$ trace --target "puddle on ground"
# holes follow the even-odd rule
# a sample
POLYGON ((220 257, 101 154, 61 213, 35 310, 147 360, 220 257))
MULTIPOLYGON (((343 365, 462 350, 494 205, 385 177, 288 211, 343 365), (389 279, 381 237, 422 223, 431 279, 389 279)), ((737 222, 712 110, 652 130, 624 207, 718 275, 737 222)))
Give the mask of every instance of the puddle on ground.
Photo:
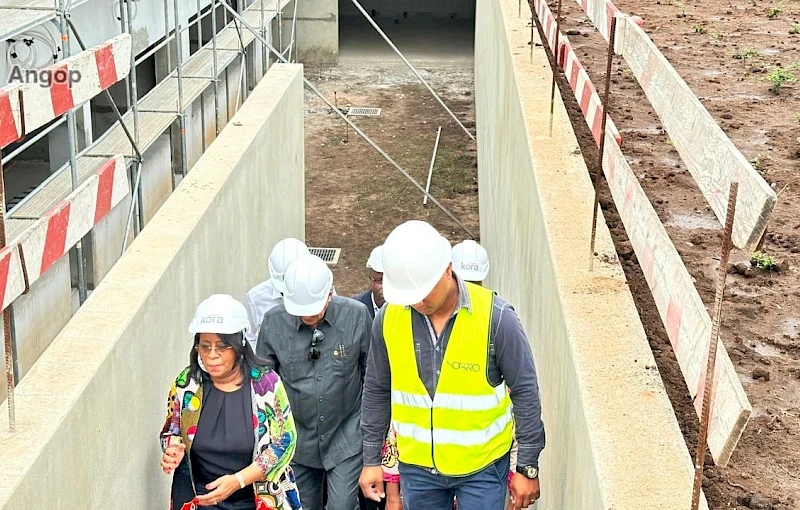
POLYGON ((778 357, 782 355, 780 350, 773 346, 762 343, 758 343, 753 349, 754 351, 763 356, 770 357, 778 357))
POLYGON ((712 216, 710 217, 702 216, 695 214, 673 214, 665 224, 669 226, 693 230, 699 229, 714 230, 721 230, 722 228, 719 222, 712 216))

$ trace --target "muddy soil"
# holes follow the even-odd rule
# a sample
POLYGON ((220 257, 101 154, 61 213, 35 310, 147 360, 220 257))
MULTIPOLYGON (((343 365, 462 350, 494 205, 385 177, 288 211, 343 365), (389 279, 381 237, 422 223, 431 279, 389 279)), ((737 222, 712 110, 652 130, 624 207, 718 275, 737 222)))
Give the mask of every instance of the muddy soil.
MULTIPOLYGON (((306 184, 306 238, 310 246, 342 248, 340 259, 334 269, 334 284, 339 294, 350 296, 369 288, 366 261, 372 249, 383 242, 394 227, 410 219, 425 219, 455 243, 471 236, 433 204, 423 205, 423 194, 393 166, 356 134, 311 92, 307 91, 305 132, 306 184)), ((351 117, 354 122, 424 187, 426 182, 438 128, 442 130, 430 191, 449 210, 478 238, 479 230, 476 146, 403 64, 372 62, 357 64, 351 61, 336 68, 307 68, 306 76, 318 86, 328 99, 346 112, 349 106, 382 108, 380 118, 351 117)), ((441 60, 416 64, 421 73, 474 135, 473 70, 470 63, 451 63, 441 60)))
MULTIPOLYGON (((751 265, 752 254, 733 250, 727 282, 722 327, 723 340, 753 407, 753 415, 727 468, 706 465, 704 487, 711 508, 800 509, 800 220, 800 84, 784 79, 776 91, 770 78, 800 67, 800 2, 749 0, 658 1, 618 0, 615 4, 625 13, 641 15, 648 33, 742 153, 779 194, 761 250, 774 262, 774 268, 760 269, 751 265)), ((709 310, 713 306, 715 282, 722 242, 722 230, 623 59, 614 58, 610 112, 623 137, 623 151, 672 238, 709 310)), ((636 258, 630 256, 625 231, 607 188, 603 182, 601 203, 627 276, 660 371, 690 451, 696 450, 698 421, 684 381, 636 258)), ((564 0, 562 27, 598 89, 603 91, 607 46, 575 1, 564 0)), ((559 82, 589 169, 596 167, 597 150, 566 80, 559 82)), ((555 13, 557 2, 551 1, 555 13)))

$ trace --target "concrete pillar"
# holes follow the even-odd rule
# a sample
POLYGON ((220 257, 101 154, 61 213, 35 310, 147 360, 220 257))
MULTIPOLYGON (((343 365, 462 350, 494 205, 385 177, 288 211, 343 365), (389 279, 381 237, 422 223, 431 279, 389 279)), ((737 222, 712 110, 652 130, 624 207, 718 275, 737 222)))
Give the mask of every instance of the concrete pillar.
MULTIPOLYGON (((339 23, 338 0, 301 0, 298 6, 298 14, 296 39, 298 44, 299 62, 306 64, 319 64, 334 65, 338 64, 339 38, 339 23)), ((291 25, 294 12, 294 4, 290 3, 284 8, 283 45, 288 46, 291 36, 291 25)), ((273 33, 274 38, 278 37, 278 33, 273 33)))
POLYGON ((160 82, 176 68, 176 60, 174 48, 174 41, 169 44, 156 51, 155 56, 155 72, 156 82, 160 82), (167 64, 169 60, 169 67, 167 64))
POLYGON ((19 364, 19 377, 22 378, 72 317, 70 262, 68 256, 63 256, 32 285, 29 294, 21 296, 14 301, 13 306, 14 321, 13 330, 19 364))
MULTIPOLYGON (((130 193, 105 216, 92 230, 86 238, 85 251, 87 262, 87 280, 90 288, 96 288, 120 257, 121 253, 128 215, 131 202, 130 193)), ((133 239, 133 233, 134 225, 132 224, 128 239, 128 246, 133 239)))
POLYGON ((92 143, 94 138, 93 133, 91 111, 91 103, 87 102, 80 108, 76 111, 77 127, 78 143, 80 148, 83 149, 92 143))
POLYGON ((173 191, 171 172, 171 152, 169 135, 165 134, 159 137, 143 155, 145 161, 143 165, 141 182, 143 197, 144 220, 146 225, 173 191))

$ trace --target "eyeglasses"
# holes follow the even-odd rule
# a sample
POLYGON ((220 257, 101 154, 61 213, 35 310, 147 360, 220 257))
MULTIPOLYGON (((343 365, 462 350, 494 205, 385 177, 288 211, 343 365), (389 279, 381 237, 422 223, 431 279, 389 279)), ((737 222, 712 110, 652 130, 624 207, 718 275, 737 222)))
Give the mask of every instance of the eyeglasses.
POLYGON ((207 355, 211 353, 212 349, 215 350, 219 355, 232 349, 233 347, 232 345, 224 344, 218 344, 214 346, 210 344, 199 344, 195 346, 195 350, 204 355, 207 355))
POLYGON ((308 361, 315 361, 319 359, 321 354, 320 350, 316 346, 323 341, 324 337, 324 333, 318 329, 314 329, 312 336, 311 348, 308 355, 308 361))
POLYGON ((370 279, 376 284, 382 285, 383 277, 383 275, 379 276, 374 276, 370 275, 370 279))

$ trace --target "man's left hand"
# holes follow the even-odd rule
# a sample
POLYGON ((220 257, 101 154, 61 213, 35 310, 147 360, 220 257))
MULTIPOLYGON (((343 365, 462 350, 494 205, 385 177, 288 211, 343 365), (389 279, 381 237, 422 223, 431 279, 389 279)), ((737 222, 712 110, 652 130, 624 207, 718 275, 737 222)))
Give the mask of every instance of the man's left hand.
POLYGON ((233 493, 240 489, 240 485, 238 480, 235 475, 225 475, 206 485, 206 489, 212 492, 201 496, 197 496, 196 500, 200 506, 214 506, 227 499, 233 493))
POLYGON ((529 479, 519 473, 515 473, 512 479, 510 489, 510 498, 508 510, 520 510, 526 508, 537 500, 540 495, 540 491, 539 478, 529 479))

